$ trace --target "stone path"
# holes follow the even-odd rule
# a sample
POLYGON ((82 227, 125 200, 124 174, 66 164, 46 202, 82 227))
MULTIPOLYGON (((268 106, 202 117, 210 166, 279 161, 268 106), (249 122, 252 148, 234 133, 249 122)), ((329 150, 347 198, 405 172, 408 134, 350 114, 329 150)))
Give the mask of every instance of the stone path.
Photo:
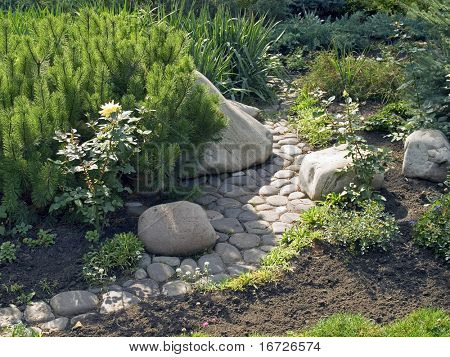
MULTIPOLYGON (((81 322, 96 313, 104 314, 118 311, 138 303, 159 296, 180 296, 192 290, 195 281, 209 281, 217 283, 246 272, 257 269, 260 262, 277 244, 283 232, 294 224, 300 213, 312 207, 314 203, 301 192, 298 185, 298 171, 304 155, 310 151, 307 145, 298 141, 296 134, 290 131, 285 120, 277 123, 269 123, 265 124, 273 133, 273 157, 263 165, 243 171, 227 174, 207 176, 186 181, 185 186, 197 184, 201 187, 203 194, 194 201, 204 208, 217 234, 217 243, 212 250, 195 259, 144 255, 141 260, 133 278, 105 289, 92 289, 88 291, 72 291, 59 293, 50 300, 50 304, 40 301, 26 307, 25 312, 13 307, 0 309, 0 327, 23 321, 46 331, 62 330, 81 322)), ((138 203, 133 202, 126 205, 129 213, 135 215, 146 209, 138 203)))

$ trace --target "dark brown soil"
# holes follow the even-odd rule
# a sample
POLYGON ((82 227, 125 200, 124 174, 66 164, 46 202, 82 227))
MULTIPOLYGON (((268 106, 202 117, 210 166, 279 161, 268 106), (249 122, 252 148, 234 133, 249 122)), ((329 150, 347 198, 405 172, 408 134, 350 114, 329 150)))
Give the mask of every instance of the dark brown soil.
POLYGON ((202 331, 210 335, 225 336, 244 336, 256 333, 274 336, 305 328, 326 317, 338 312, 360 313, 379 323, 386 323, 406 315, 419 307, 440 307, 450 312, 450 272, 448 265, 431 254, 428 250, 416 247, 411 241, 411 224, 423 213, 430 198, 442 189, 436 184, 417 180, 407 180, 401 175, 402 143, 391 143, 380 134, 372 133, 367 135, 367 140, 379 146, 389 147, 393 152, 394 162, 386 177, 386 186, 382 193, 387 197, 387 209, 396 216, 403 235, 395 241, 391 250, 387 252, 373 251, 361 257, 354 256, 338 248, 319 242, 311 249, 303 251, 293 263, 293 271, 288 273, 279 281, 259 288, 249 288, 242 292, 232 292, 196 293, 181 300, 173 299, 156 299, 115 315, 98 316, 81 328, 63 333, 70 336, 171 336, 193 331, 202 331), (207 321, 208 327, 201 327, 207 321))

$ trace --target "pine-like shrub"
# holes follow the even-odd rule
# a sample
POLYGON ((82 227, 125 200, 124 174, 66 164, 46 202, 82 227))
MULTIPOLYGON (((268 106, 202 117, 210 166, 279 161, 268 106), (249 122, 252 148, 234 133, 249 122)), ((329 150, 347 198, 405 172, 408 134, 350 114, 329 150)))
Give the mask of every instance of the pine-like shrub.
MULTIPOLYGON (((56 130, 67 132, 74 127, 84 138, 92 135, 86 123, 97 118, 101 104, 113 100, 120 102, 124 110, 139 108, 144 129, 152 132, 146 141, 160 144, 167 143, 176 148, 188 143, 198 145, 217 137, 218 132, 227 124, 218 111, 217 98, 207 93, 205 88, 197 85, 193 72, 194 66, 187 52, 188 40, 183 32, 171 29, 162 23, 153 23, 146 17, 141 17, 125 12, 116 13, 83 9, 75 15, 62 14, 33 17, 33 13, 0 15, 0 190, 3 204, 9 213, 17 214, 30 205, 44 209, 52 200, 58 187, 68 178, 59 176, 56 167, 47 159, 54 158, 59 145, 53 138, 56 130), (26 18, 27 27, 19 25, 26 18)), ((150 157, 157 156, 158 146, 153 145, 148 151, 150 157)), ((170 168, 174 165, 163 165, 170 168)))

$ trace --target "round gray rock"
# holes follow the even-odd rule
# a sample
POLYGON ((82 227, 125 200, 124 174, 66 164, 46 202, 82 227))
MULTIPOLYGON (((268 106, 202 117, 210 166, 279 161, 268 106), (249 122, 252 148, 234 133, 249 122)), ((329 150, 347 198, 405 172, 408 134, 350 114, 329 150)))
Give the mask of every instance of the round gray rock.
POLYGON ((50 304, 54 312, 58 315, 67 317, 86 313, 95 309, 96 309, 99 302, 97 296, 90 292, 81 290, 75 291, 69 291, 60 293, 56 295, 50 300, 50 304))
POLYGON ((147 251, 158 255, 179 256, 193 255, 210 248, 216 243, 216 234, 205 212, 199 205, 185 201, 181 201, 155 206, 149 209, 140 216, 138 226, 138 236, 144 244, 147 251))
POLYGON ((162 263, 151 263, 147 268, 147 272, 149 277, 154 280, 158 282, 163 282, 167 280, 175 274, 175 270, 173 268, 166 264, 162 263))
POLYGON ((22 313, 18 308, 14 306, 9 306, 11 307, 1 308, 0 311, 0 328, 6 327, 12 325, 20 323, 22 318, 22 313))
POLYGON ((69 323, 69 319, 65 317, 61 317, 42 324, 41 323, 40 328, 44 331, 53 332, 62 331, 66 329, 69 323))
POLYGON ((55 317, 52 311, 50 306, 46 303, 42 301, 38 301, 31 304, 27 306, 24 312, 24 317, 27 322, 31 324, 47 322, 48 321, 55 319, 55 317))
POLYGON ((171 297, 178 296, 186 294, 190 291, 190 285, 184 281, 178 280, 177 281, 173 281, 165 284, 162 288, 162 294, 171 297))

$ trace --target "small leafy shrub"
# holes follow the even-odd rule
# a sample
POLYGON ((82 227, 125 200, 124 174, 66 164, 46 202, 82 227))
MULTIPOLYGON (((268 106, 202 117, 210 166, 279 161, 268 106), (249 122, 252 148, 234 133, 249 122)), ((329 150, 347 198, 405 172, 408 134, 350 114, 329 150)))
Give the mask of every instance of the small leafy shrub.
POLYGON ((23 239, 24 244, 32 248, 41 247, 48 247, 51 245, 55 244, 56 234, 53 233, 49 230, 40 229, 37 234, 37 238, 36 239, 26 238, 23 239))
POLYGON ((365 121, 364 129, 368 131, 380 131, 388 133, 392 133, 396 131, 401 125, 405 124, 406 120, 412 115, 411 111, 411 107, 409 103, 404 101, 400 101, 398 102, 390 103, 386 105, 380 110, 375 114, 368 117, 365 121))
POLYGON ((283 241, 290 244, 300 239, 321 239, 331 243, 344 246, 352 253, 365 254, 369 249, 380 248, 386 251, 391 242, 399 232, 394 217, 384 212, 384 206, 375 201, 367 201, 360 204, 360 210, 350 210, 337 206, 323 205, 314 207, 301 215, 299 223, 290 231, 283 236, 283 241))
POLYGON ((38 332, 38 330, 28 327, 22 323, 20 323, 13 326, 9 327, 4 330, 5 335, 9 337, 40 337, 42 336, 40 332, 38 332))
POLYGON ((305 71, 308 67, 306 56, 304 48, 298 48, 291 54, 287 55, 284 59, 285 65, 288 70, 292 72, 301 72, 305 71))
POLYGON ((85 235, 85 239, 91 243, 95 244, 98 243, 99 239, 100 239, 100 235, 99 235, 98 231, 94 230, 90 230, 92 231, 87 231, 85 235))
POLYGON ((55 197, 55 201, 50 208, 50 212, 67 208, 74 209, 83 218, 85 222, 94 225, 97 232, 101 232, 107 221, 107 215, 123 205, 119 194, 130 189, 122 186, 121 179, 122 175, 135 172, 134 168, 129 162, 136 149, 138 141, 136 137, 138 130, 137 124, 140 119, 131 117, 131 112, 122 112, 120 105, 112 102, 102 106, 101 118, 90 125, 94 135, 91 139, 82 142, 80 134, 74 129, 68 133, 58 133, 55 139, 64 145, 58 154, 62 159, 53 162, 59 167, 64 175, 74 175, 82 185, 65 186, 63 195, 55 197))
POLYGON ((311 66, 311 72, 303 79, 309 88, 319 88, 324 91, 329 95, 340 97, 344 91, 347 91, 351 97, 361 101, 368 100, 391 101, 397 99, 399 94, 398 89, 403 82, 403 76, 401 67, 391 59, 382 60, 382 61, 364 56, 344 55, 333 52, 323 52, 318 55, 311 66))
POLYGON ((144 246, 137 236, 131 233, 121 233, 115 235, 112 239, 108 240, 97 249, 86 254, 83 259, 84 263, 82 272, 86 281, 91 284, 101 284, 113 281, 115 280, 115 273, 130 269, 136 266, 144 251, 144 246))
POLYGON ((294 105, 291 110, 290 124, 297 132, 300 135, 311 145, 318 148, 328 145, 333 139, 333 134, 332 125, 333 121, 331 116, 326 109, 327 104, 320 101, 324 92, 316 91, 309 94, 306 90, 302 90, 299 95, 294 105))
POLYGON ((450 259, 450 193, 447 193, 433 203, 429 210, 418 220, 414 227, 413 234, 413 239, 416 244, 430 248, 438 255, 442 257, 448 262, 450 259))
POLYGON ((9 241, 5 242, 3 242, 0 246, 0 264, 5 263, 11 263, 15 261, 16 260, 16 256, 17 248, 15 244, 9 241))

